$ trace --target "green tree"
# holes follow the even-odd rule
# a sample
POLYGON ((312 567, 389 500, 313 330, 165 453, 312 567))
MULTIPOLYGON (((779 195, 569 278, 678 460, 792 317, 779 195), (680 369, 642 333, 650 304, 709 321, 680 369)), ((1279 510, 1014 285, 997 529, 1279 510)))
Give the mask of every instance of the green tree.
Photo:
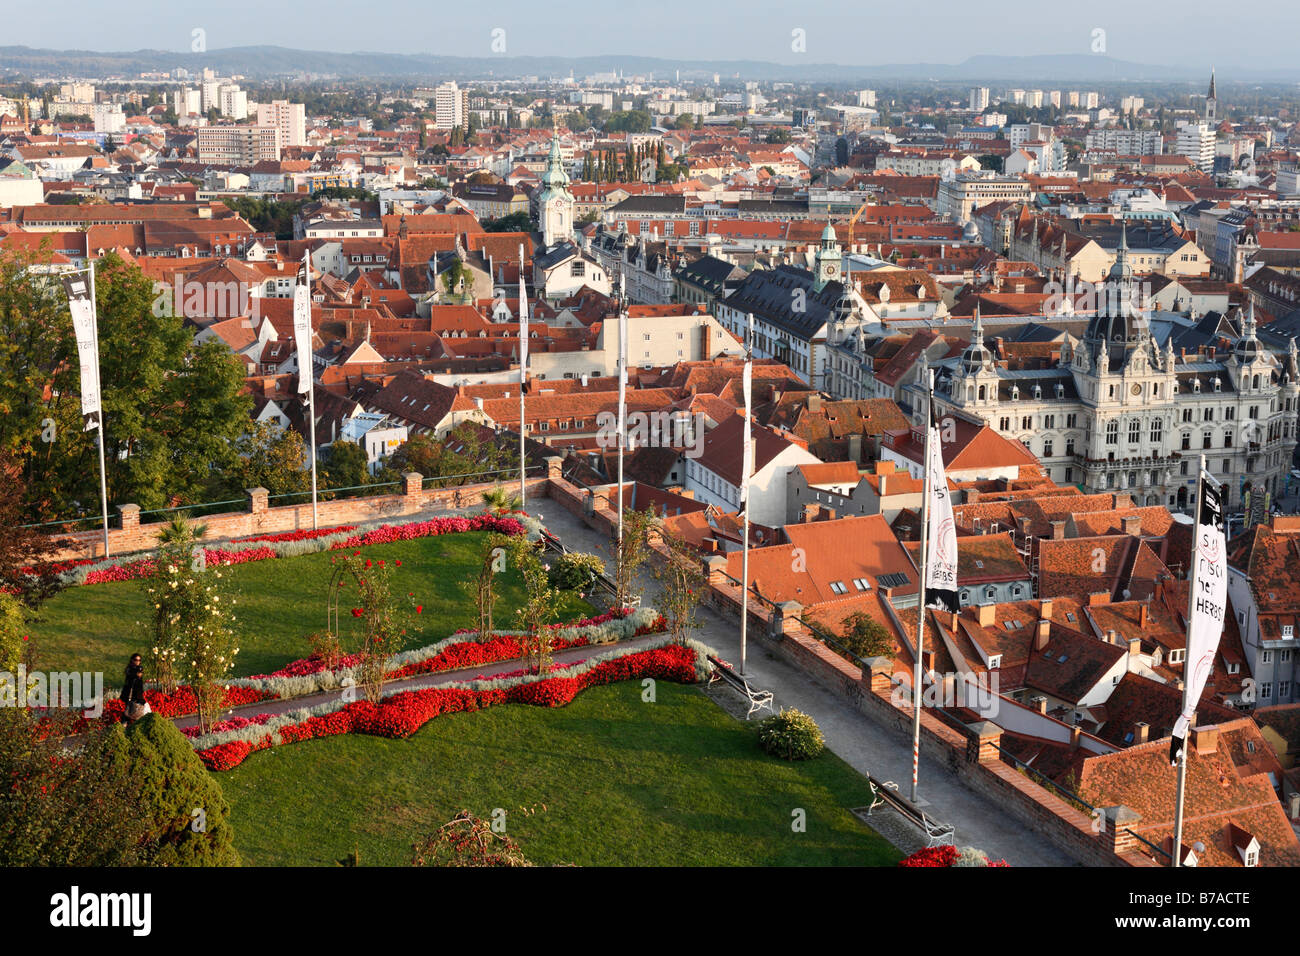
POLYGON ((636 575, 649 556, 649 532, 656 522, 652 511, 648 508, 641 511, 625 509, 623 517, 623 535, 621 543, 616 543, 615 594, 616 607, 628 607, 634 595, 639 597, 640 589, 636 584, 636 575))
POLYGON ((524 534, 509 539, 509 558, 511 566, 520 573, 524 586, 524 597, 515 614, 524 633, 521 638, 527 665, 539 674, 549 670, 552 656, 552 631, 545 626, 558 618, 561 598, 560 591, 550 584, 549 569, 537 554, 534 544, 524 534))
POLYGON ((322 468, 318 465, 321 479, 320 486, 329 489, 352 488, 356 489, 369 483, 371 479, 366 453, 357 443, 339 439, 330 445, 328 458, 322 468))
MULTIPOLYGON (((138 267, 110 254, 99 261, 96 284, 108 491, 111 502, 133 502, 148 510, 180 501, 199 501, 212 484, 212 476, 232 463, 234 441, 246 430, 252 398, 243 393, 243 366, 224 344, 214 341, 196 346, 182 319, 154 307, 154 288, 138 267)), ((98 513, 97 433, 82 428, 78 394, 80 385, 71 322, 62 290, 47 278, 24 269, 32 260, 0 254, 0 451, 11 451, 28 484, 29 517, 34 520, 98 513)))
POLYGON ((206 532, 206 525, 192 525, 184 512, 174 515, 159 536, 159 545, 152 575, 142 582, 147 607, 151 607, 147 636, 156 679, 166 692, 180 683, 190 686, 197 698, 200 724, 206 731, 214 721, 224 698, 225 683, 238 653, 227 598, 222 594, 220 568, 207 569, 200 540, 206 532))
POLYGON ((484 231, 496 233, 505 232, 531 232, 531 220, 529 214, 521 211, 499 218, 485 220, 482 224, 484 231))
POLYGON ((895 642, 892 634, 882 625, 866 613, 859 611, 848 615, 841 624, 840 641, 858 658, 885 657, 892 659, 895 655, 895 642))
POLYGON ((647 112, 640 110, 614 111, 606 118, 605 125, 606 132, 620 132, 641 133, 648 132, 653 124, 653 117, 647 112))
POLYGON ((234 848, 229 806, 218 783, 203 765, 191 745, 169 720, 151 713, 123 730, 115 725, 124 738, 118 763, 140 786, 139 812, 149 835, 148 860, 153 866, 238 866, 241 862, 234 848))
POLYGON ((704 594, 706 580, 701 567, 699 555, 683 538, 662 532, 662 539, 668 551, 662 564, 654 572, 660 586, 659 606, 666 619, 669 631, 675 640, 680 641, 696 626, 696 612, 704 594))
POLYGON ((271 422, 253 422, 251 429, 235 443, 237 459, 230 471, 226 494, 236 495, 249 488, 264 487, 272 496, 307 491, 310 486, 310 477, 308 455, 302 435, 293 428, 281 427, 271 422))

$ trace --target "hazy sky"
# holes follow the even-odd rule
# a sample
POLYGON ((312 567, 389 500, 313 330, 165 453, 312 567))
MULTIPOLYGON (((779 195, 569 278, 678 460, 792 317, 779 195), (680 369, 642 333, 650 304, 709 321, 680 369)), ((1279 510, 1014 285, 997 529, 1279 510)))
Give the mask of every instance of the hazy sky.
POLYGON ((154 0, 65 0, 47 4, 0 0, 0 43, 57 49, 126 50, 149 48, 188 51, 193 28, 205 29, 209 48, 266 44, 316 50, 491 55, 491 30, 504 28, 507 55, 637 54, 688 59, 756 59, 786 63, 813 62, 867 65, 900 62, 956 63, 974 54, 1092 53, 1094 29, 1105 30, 1106 53, 1116 58, 1165 65, 1213 65, 1225 72, 1245 63, 1258 68, 1295 67, 1300 5, 1296 0, 1256 0, 1247 6, 1191 0, 1176 5, 1140 0, 1090 0, 1084 3, 1047 0, 1029 4, 977 3, 972 0, 801 0, 712 3, 702 0, 617 0, 613 3, 579 0, 465 2, 317 0, 309 4, 254 0, 159 3, 154 0), (806 53, 792 52, 792 30, 805 30, 806 53))

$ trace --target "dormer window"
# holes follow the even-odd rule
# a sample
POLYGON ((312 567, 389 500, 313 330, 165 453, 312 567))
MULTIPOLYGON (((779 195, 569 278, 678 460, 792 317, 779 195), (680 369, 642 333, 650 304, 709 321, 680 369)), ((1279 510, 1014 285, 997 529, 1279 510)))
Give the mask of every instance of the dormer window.
POLYGON ((989 657, 988 668, 991 670, 1000 668, 1001 664, 1001 655, 993 655, 989 657))
POLYGON ((1018 386, 1013 386, 1011 390, 1011 399, 1014 401, 1019 400, 1020 394, 1018 386))

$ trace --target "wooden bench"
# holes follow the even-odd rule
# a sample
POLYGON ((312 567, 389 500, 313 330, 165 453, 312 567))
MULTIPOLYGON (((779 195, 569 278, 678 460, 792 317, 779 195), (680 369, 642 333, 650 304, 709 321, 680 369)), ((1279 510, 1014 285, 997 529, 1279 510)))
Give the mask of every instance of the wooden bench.
POLYGON ((869 776, 872 801, 867 810, 868 816, 877 807, 883 805, 891 807, 907 820, 924 832, 927 838, 927 847, 942 845, 953 845, 955 833, 952 825, 939 823, 910 801, 899 793, 897 784, 891 781, 881 782, 869 776))
POLYGON ((744 697, 748 701, 749 709, 746 716, 747 721, 756 711, 765 708, 772 712, 773 694, 769 691, 757 691, 750 686, 745 678, 737 674, 727 665, 711 655, 707 659, 711 667, 709 684, 720 681, 744 697))

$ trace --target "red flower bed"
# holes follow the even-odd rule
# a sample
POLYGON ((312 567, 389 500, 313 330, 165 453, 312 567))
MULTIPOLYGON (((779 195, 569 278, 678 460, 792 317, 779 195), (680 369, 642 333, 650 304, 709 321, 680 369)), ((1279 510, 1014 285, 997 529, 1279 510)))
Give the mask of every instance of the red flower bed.
MULTIPOLYGON (((958 856, 958 849, 954 846, 945 845, 923 849, 901 860, 897 866, 904 867, 952 867, 958 856)), ((1003 860, 995 861, 989 860, 986 866, 991 867, 1009 868, 1010 864, 1003 860)))
POLYGON ((923 849, 901 860, 897 866, 904 867, 951 867, 957 856, 957 850, 955 846, 948 845, 923 849))
POLYGON ((331 546, 331 550, 337 550, 449 534, 477 531, 492 531, 512 535, 524 534, 526 529, 518 519, 487 514, 470 517, 458 517, 438 518, 398 525, 385 525, 346 539, 331 546))
MULTIPOLYGON (((197 699, 191 687, 183 685, 169 695, 156 690, 145 690, 145 698, 153 713, 169 718, 184 717, 198 712, 197 699)), ((273 694, 245 687, 233 686, 226 690, 222 704, 223 708, 241 706, 273 698, 273 694)), ((104 701, 102 720, 109 722, 121 722, 125 712, 125 704, 119 699, 104 701)))
MULTIPOLYGON (((483 514, 471 517, 439 518, 393 526, 385 525, 333 545, 331 550, 471 531, 494 531, 510 535, 524 534, 526 529, 518 519, 504 516, 483 514)), ((154 558, 145 558, 125 564, 116 564, 87 573, 83 585, 143 579, 154 575, 155 563, 154 558)), ((212 566, 232 565, 275 558, 277 552, 268 547, 237 550, 217 547, 204 549, 205 564, 212 566)), ((261 535, 240 539, 240 543, 257 542, 276 542, 305 540, 353 530, 356 525, 346 525, 314 531, 300 531, 261 535)), ((24 573, 60 572, 95 562, 91 559, 79 559, 45 566, 22 568, 24 573)))
MULTIPOLYGON (((673 644, 608 659, 581 675, 552 677, 503 689, 476 691, 459 687, 430 688, 399 693, 376 704, 369 701, 356 701, 331 714, 317 717, 279 731, 282 744, 350 732, 395 738, 407 738, 432 718, 445 714, 475 710, 508 701, 550 707, 567 705, 584 688, 647 676, 688 684, 696 681, 695 652, 684 646, 673 644)), ((239 764, 249 753, 272 746, 270 735, 255 743, 235 742, 214 746, 198 753, 205 765, 214 770, 226 770, 239 764)))
POLYGON ((264 542, 286 542, 308 540, 354 530, 356 525, 344 525, 315 530, 304 530, 256 535, 234 539, 239 543, 264 542))

